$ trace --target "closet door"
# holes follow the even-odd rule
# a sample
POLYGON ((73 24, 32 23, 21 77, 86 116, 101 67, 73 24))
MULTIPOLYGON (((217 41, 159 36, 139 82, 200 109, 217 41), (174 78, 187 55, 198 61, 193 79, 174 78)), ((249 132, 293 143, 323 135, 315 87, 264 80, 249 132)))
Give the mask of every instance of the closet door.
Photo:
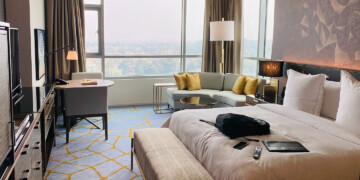
POLYGON ((5 159, 8 153, 11 149, 10 145, 11 140, 10 123, 12 117, 11 102, 11 88, 10 77, 9 54, 9 42, 8 29, 0 26, 0 163, 4 162, 5 159))

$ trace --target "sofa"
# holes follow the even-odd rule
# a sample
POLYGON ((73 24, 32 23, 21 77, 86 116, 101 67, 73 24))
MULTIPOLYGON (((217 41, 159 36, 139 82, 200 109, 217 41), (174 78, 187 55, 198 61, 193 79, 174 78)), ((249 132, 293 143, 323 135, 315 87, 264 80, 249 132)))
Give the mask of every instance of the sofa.
MULTIPOLYGON (((232 92, 232 89, 236 81, 239 76, 239 74, 226 73, 228 74, 217 73, 199 72, 199 76, 202 90, 187 91, 189 90, 179 90, 176 88, 168 88, 167 90, 168 100, 168 104, 175 110, 179 110, 181 106, 180 100, 181 98, 194 96, 207 97, 217 100, 218 104, 213 107, 231 107, 244 106, 246 99, 246 95, 243 94, 239 95, 232 92)), ((257 87, 256 94, 263 94, 263 87, 266 83, 266 80, 262 78, 258 78, 258 83, 257 87)), ((187 105, 184 104, 183 109, 196 108, 195 106, 187 105)), ((193 72, 188 74, 194 74, 193 72)), ((178 74, 183 74, 182 72, 178 74)))

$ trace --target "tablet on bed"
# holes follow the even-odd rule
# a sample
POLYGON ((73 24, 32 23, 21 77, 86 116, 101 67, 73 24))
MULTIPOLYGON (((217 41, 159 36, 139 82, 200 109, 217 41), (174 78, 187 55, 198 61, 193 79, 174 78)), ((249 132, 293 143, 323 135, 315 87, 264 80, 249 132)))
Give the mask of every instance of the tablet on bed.
POLYGON ((309 152, 301 143, 294 141, 262 141, 265 146, 268 150, 268 151, 273 152, 309 152))

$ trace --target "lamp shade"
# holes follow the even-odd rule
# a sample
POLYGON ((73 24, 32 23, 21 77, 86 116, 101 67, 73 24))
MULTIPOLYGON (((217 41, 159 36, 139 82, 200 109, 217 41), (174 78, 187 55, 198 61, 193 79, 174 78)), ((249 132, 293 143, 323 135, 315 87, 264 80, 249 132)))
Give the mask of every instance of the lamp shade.
POLYGON ((210 22, 210 41, 233 41, 234 39, 234 21, 213 21, 215 22, 210 22))
POLYGON ((68 60, 78 60, 77 52, 74 50, 69 50, 66 58, 68 60))
POLYGON ((260 60, 259 63, 259 70, 258 74, 259 76, 276 77, 282 77, 283 75, 283 69, 284 61, 276 60, 260 60))

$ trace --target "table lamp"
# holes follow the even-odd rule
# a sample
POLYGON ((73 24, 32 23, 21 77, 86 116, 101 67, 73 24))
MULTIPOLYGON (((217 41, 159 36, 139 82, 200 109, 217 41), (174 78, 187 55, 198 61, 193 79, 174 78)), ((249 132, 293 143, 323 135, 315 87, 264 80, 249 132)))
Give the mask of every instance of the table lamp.
POLYGON ((77 50, 76 52, 74 49, 75 48, 72 48, 68 51, 67 58, 65 59, 70 60, 78 60, 77 50))
POLYGON ((222 54, 220 66, 220 73, 224 73, 224 41, 234 41, 234 21, 224 21, 224 18, 222 18, 222 21, 218 21, 210 22, 210 41, 222 41, 222 54))
POLYGON ((265 76, 270 77, 270 86, 264 86, 264 92, 263 90, 264 99, 269 102, 277 102, 277 95, 279 86, 279 82, 278 79, 271 78, 274 77, 282 77, 283 75, 283 69, 284 61, 280 60, 264 59, 261 60, 259 60, 259 70, 258 75, 261 76, 265 76))

